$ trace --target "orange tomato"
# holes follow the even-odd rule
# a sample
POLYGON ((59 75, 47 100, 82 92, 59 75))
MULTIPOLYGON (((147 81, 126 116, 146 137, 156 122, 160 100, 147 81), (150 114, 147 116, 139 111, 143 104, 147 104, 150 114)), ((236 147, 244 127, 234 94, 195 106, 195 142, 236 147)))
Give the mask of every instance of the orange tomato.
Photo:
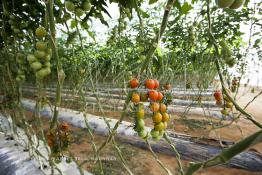
POLYGON ((152 101, 156 101, 158 98, 158 92, 154 90, 150 90, 152 91, 149 91, 149 97, 152 101))
POLYGON ((165 104, 161 103, 160 105, 160 109, 159 107, 161 113, 162 113, 166 112, 167 108, 165 104))
POLYGON ((138 79, 134 78, 130 81, 130 87, 133 88, 137 88, 139 86, 139 82, 138 79))
POLYGON ((154 82, 155 84, 154 89, 157 89, 159 86, 159 81, 155 79, 154 78, 154 82))
POLYGON ((158 123, 162 121, 162 117, 161 113, 158 112, 154 114, 152 118, 152 119, 154 123, 158 123))
POLYGON ((155 102, 153 103, 151 103, 150 108, 152 112, 156 112, 159 111, 159 104, 155 102))
POLYGON ((163 114, 162 112, 162 121, 164 122, 168 122, 170 118, 168 113, 164 112, 163 114))
POLYGON ((133 92, 131 101, 134 103, 139 103, 140 101, 140 97, 138 93, 134 93, 133 92))
POLYGON ((150 89, 154 89, 155 85, 155 81, 152 79, 147 79, 145 83, 146 88, 150 89))
POLYGON ((161 101, 163 98, 163 94, 160 92, 158 92, 158 96, 157 100, 161 101))

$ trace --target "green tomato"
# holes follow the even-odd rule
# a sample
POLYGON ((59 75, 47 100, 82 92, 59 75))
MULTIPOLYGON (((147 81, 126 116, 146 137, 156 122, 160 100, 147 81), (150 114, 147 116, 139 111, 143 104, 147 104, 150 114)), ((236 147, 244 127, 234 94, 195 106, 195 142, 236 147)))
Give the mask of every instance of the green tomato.
POLYGON ((45 67, 50 68, 51 67, 51 63, 50 62, 46 62, 44 65, 45 67))
POLYGON ((155 124, 154 129, 158 131, 160 131, 164 129, 164 124, 165 123, 161 122, 157 124, 155 124))
POLYGON ((148 133, 147 132, 145 129, 143 129, 138 132, 139 137, 144 138, 146 137, 148 133))
POLYGON ((82 4, 84 5, 82 6, 84 11, 90 11, 92 6, 92 4, 88 1, 86 1, 82 4))
POLYGON ((153 129, 152 128, 151 133, 152 138, 155 138, 159 136, 159 131, 153 129))
POLYGON ((41 59, 45 58, 46 54, 44 51, 40 51, 38 50, 34 52, 34 56, 37 58, 41 59))
POLYGON ((36 58, 33 54, 29 54, 27 57, 27 59, 29 62, 30 63, 31 63, 37 60, 36 58))
POLYGON ((30 64, 31 68, 35 71, 40 70, 38 69, 42 68, 42 64, 40 62, 36 61, 37 62, 34 62, 30 64))
POLYGON ((136 127, 138 130, 142 130, 144 128, 145 124, 143 119, 138 119, 136 122, 136 127))
POLYGON ((66 9, 71 12, 73 12, 75 10, 75 6, 73 2, 69 1, 66 1, 65 4, 66 9))
POLYGON ((75 11, 75 13, 77 17, 81 17, 84 13, 84 11, 80 8, 76 8, 75 11))
POLYGON ((41 38, 45 37, 47 33, 45 28, 43 27, 38 27, 35 32, 36 36, 40 38, 41 38))
POLYGON ((47 43, 42 41, 38 41, 36 44, 36 49, 42 51, 46 50, 47 47, 47 43))
POLYGON ((46 55, 44 58, 44 62, 45 61, 47 62, 51 60, 51 56, 50 55, 46 55))
POLYGON ((224 8, 231 6, 234 2, 236 0, 216 0, 216 4, 219 6, 217 7, 224 8))
POLYGON ((13 29, 14 33, 18 34, 19 32, 20 34, 20 30, 16 28, 13 29))
POLYGON ((245 2, 245 0, 234 0, 233 4, 228 8, 233 9, 237 9, 241 7, 245 2))
POLYGON ((51 73, 51 70, 48 68, 44 68, 40 69, 40 70, 36 72, 36 76, 37 80, 41 80, 46 76, 51 73))
POLYGON ((24 58, 24 54, 20 53, 17 53, 17 59, 23 59, 24 58))

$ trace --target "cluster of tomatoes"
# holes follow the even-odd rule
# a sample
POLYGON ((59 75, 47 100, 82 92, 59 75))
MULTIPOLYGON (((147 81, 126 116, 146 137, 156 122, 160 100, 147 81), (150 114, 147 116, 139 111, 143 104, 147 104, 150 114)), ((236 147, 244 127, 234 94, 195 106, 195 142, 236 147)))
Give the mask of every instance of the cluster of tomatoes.
MULTIPOLYGON (((83 3, 79 4, 75 3, 71 1, 66 1, 65 4, 66 9, 70 12, 74 13, 78 18, 79 16, 79 18, 85 14, 85 12, 89 12, 91 10, 92 4, 88 1, 84 1, 83 3)), ((68 13, 65 13, 64 16, 65 20, 66 20, 72 16, 68 13)))
POLYGON ((245 1, 246 0, 216 0, 217 5, 221 8, 224 8, 237 9, 244 5, 245 1))
MULTIPOLYGON (((160 87, 158 80, 148 79, 145 82, 145 87, 148 91, 145 93, 138 93, 135 89, 132 94, 131 101, 133 102, 135 111, 135 121, 134 130, 137 131, 139 136, 144 139, 149 137, 151 135, 154 140, 159 140, 163 135, 167 126, 167 124, 170 118, 168 113, 167 112, 167 104, 171 101, 166 100, 166 94, 169 94, 167 93, 163 94, 162 92, 156 90, 160 87), (145 125, 144 120, 145 115, 144 104, 141 102, 150 102, 149 106, 151 113, 152 111, 151 117, 154 124, 154 128, 151 130, 150 135, 144 128, 145 125)), ((139 87, 139 81, 135 78, 130 81, 130 87, 134 89, 138 87, 139 87)), ((166 92, 170 90, 171 89, 171 85, 166 83, 163 87, 166 92)))
POLYGON ((26 66, 26 62, 25 55, 22 53, 18 52, 16 55, 16 61, 18 64, 18 69, 16 79, 17 82, 23 82, 25 79, 26 66))
POLYGON ((11 14, 10 16, 9 14, 9 18, 8 22, 10 25, 12 30, 16 36, 22 38, 24 37, 24 33, 23 33, 22 29, 27 27, 28 25, 28 23, 24 21, 20 18, 16 16, 11 14))
POLYGON ((239 85, 239 81, 240 77, 239 78, 235 77, 234 77, 231 83, 231 87, 230 88, 232 92, 235 92, 236 90, 239 85))
POLYGON ((221 110, 221 114, 225 115, 226 116, 229 114, 229 110, 232 110, 233 106, 233 104, 227 96, 223 96, 220 90, 216 90, 214 93, 214 98, 216 99, 216 103, 218 106, 222 106, 223 104, 223 109, 221 110), (223 103, 223 98, 224 100, 224 106, 223 103))
POLYGON ((35 46, 36 50, 35 49, 34 54, 29 54, 27 57, 28 62, 30 63, 30 67, 34 70, 36 77, 37 80, 41 80, 45 77, 51 73, 51 65, 50 61, 52 52, 51 48, 48 47, 48 43, 45 40, 47 33, 44 27, 38 27, 35 32, 36 36, 38 37, 38 41, 37 41, 35 46))
POLYGON ((60 124, 59 125, 56 129, 54 129, 50 130, 46 135, 47 141, 48 146, 51 148, 51 155, 58 161, 60 161, 65 152, 67 151, 69 146, 72 141, 72 137, 69 131, 70 131, 70 127, 69 127, 68 123, 64 122, 60 124))

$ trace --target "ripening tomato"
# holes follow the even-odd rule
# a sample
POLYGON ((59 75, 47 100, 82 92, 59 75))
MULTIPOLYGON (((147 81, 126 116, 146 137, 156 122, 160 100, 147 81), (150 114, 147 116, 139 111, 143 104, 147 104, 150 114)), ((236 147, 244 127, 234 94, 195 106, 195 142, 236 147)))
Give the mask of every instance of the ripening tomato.
POLYGON ((60 129, 64 131, 68 131, 69 129, 69 124, 65 122, 64 122, 60 124, 60 129))
POLYGON ((154 78, 154 82, 155 84, 154 89, 157 89, 159 86, 159 81, 155 79, 154 78))
POLYGON ((154 89, 155 85, 155 81, 152 79, 147 79, 145 83, 146 88, 150 89, 154 89))
POLYGON ((162 121, 164 122, 168 122, 170 118, 168 113, 164 112, 163 114, 162 112, 162 121))
POLYGON ((220 111, 222 115, 228 115, 229 113, 227 109, 223 109, 220 111))
POLYGON ((158 123, 162 121, 162 114, 158 112, 154 114, 152 118, 152 119, 154 123, 158 123))
POLYGON ((139 103, 140 101, 140 97, 138 93, 134 93, 133 92, 131 101, 134 103, 139 103))
POLYGON ((164 87, 166 90, 170 90, 171 88, 171 84, 167 83, 164 85, 164 87))
POLYGON ((138 119, 143 119, 144 117, 144 113, 145 115, 144 109, 139 109, 141 110, 137 111, 136 116, 138 119))
POLYGON ((36 49, 42 51, 46 50, 47 47, 47 43, 42 41, 38 41, 36 44, 36 49))
POLYGON ((233 107, 233 103, 231 102, 226 102, 226 108, 228 108, 232 109, 233 107))
POLYGON ((163 98, 163 94, 160 92, 158 92, 158 96, 157 100, 161 101, 163 98))
POLYGON ((166 112, 167 108, 165 104, 161 103, 160 106, 160 112, 162 113, 166 112))
POLYGON ((151 103, 150 108, 152 112, 156 112, 159 111, 159 104, 155 102, 153 103, 151 103))
POLYGON ((130 81, 130 86, 131 88, 135 88, 139 86, 139 82, 138 79, 134 78, 130 81))
POLYGON ((222 99, 222 95, 221 91, 217 90, 214 92, 214 97, 216 100, 217 101, 221 101, 222 99))
POLYGON ((158 92, 154 90, 150 90, 152 91, 149 91, 149 98, 153 101, 159 100, 158 99, 158 92))

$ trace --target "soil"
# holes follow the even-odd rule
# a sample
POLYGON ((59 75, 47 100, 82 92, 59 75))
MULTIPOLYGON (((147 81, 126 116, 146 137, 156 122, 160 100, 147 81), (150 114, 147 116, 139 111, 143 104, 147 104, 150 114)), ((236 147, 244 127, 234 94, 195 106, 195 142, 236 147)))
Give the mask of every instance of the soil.
MULTIPOLYGON (((220 120, 207 118, 203 116, 189 115, 182 118, 180 114, 171 115, 171 121, 169 122, 168 129, 177 132, 199 137, 213 138, 232 141, 236 142, 258 130, 258 128, 243 116, 235 123, 231 124, 229 127, 213 130, 212 126, 218 126, 229 122, 221 122, 220 120)), ((118 143, 118 145, 123 153, 123 154, 128 166, 135 175, 145 174, 150 175, 163 175, 167 173, 160 167, 149 151, 134 147, 129 145, 118 143)), ((79 161, 80 164, 84 159, 86 162, 83 166, 85 169, 95 174, 100 174, 99 171, 98 164, 94 164, 94 152, 91 144, 91 140, 85 129, 82 129, 71 127, 71 132, 75 141, 70 147, 69 149, 79 161)), ((109 175, 117 175, 128 174, 123 167, 112 144, 108 144, 102 151, 100 155, 105 173, 109 175)), ((253 173, 242 170, 218 166, 200 171, 195 174, 200 175, 261 175, 262 173, 253 173)), ((247 112, 251 113, 257 121, 262 122, 262 111, 260 110, 262 102, 262 96, 260 96, 247 108, 247 112)), ((251 94, 250 87, 243 87, 240 91, 241 95, 237 97, 239 104, 243 107, 262 89, 256 89, 254 93, 251 94)), ((178 170, 176 159, 170 156, 161 154, 157 154, 159 158, 168 169, 172 171, 172 173, 177 174, 178 170)), ((117 111, 109 111, 105 111, 105 116, 117 119, 119 119, 121 114, 117 111)), ((94 135, 94 140, 98 148, 105 140, 105 137, 94 135)), ((258 144, 251 148, 261 153, 262 153, 262 144, 258 144)), ((93 109, 87 112, 96 115, 102 115, 101 112, 93 109)), ((147 126, 152 126, 151 118, 147 118, 145 121, 147 126)), ((44 128, 48 128, 48 120, 43 118, 44 128)), ((132 121, 131 116, 127 116, 125 120, 132 121)), ((187 167, 189 162, 183 161, 184 167, 187 167)), ((71 108, 78 108, 75 103, 71 108)), ((27 116, 31 116, 31 114, 27 112, 27 116)))

